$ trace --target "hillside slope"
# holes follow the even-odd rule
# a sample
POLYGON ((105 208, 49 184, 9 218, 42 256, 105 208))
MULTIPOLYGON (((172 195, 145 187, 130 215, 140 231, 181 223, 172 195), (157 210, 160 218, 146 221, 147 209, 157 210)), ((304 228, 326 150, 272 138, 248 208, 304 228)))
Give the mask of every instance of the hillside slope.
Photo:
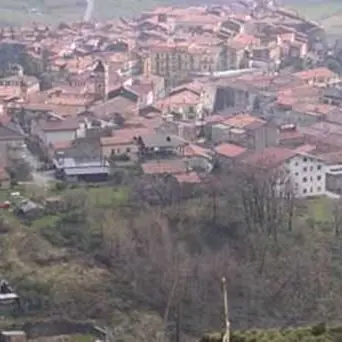
POLYGON ((258 224, 247 229, 243 210, 234 196, 238 191, 226 190, 232 195, 223 197, 213 206, 213 198, 205 195, 176 204, 151 207, 143 200, 137 203, 128 196, 131 192, 129 188, 94 187, 89 188, 54 190, 47 194, 35 193, 35 198, 41 202, 45 195, 62 196, 64 211, 58 214, 47 213, 32 221, 21 222, 10 213, 3 213, 3 219, 0 223, 0 269, 22 298, 23 311, 17 319, 61 317, 77 320, 94 320, 100 324, 115 327, 118 335, 138 341, 154 341, 165 330, 174 334, 178 308, 181 307, 181 328, 184 334, 199 336, 206 331, 220 328, 222 324, 222 309, 220 277, 227 275, 231 317, 233 328, 290 326, 320 321, 335 322, 342 313, 341 283, 342 269, 342 241, 336 234, 329 205, 324 199, 307 203, 298 203, 292 231, 288 231, 286 218, 271 235, 258 224))

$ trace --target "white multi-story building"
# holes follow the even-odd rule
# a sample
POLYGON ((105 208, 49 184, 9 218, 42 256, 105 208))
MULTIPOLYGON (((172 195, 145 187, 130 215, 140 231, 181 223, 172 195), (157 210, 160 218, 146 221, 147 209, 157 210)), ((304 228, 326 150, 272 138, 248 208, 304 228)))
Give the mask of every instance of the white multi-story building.
POLYGON ((296 196, 301 197, 321 196, 326 194, 326 167, 322 160, 318 157, 305 153, 297 152, 296 155, 289 159, 285 163, 285 167, 289 172, 296 196))
POLYGON ((270 147, 247 157, 246 161, 258 168, 270 170, 281 171, 279 174, 281 178, 280 183, 282 183, 290 181, 291 185, 294 190, 296 197, 302 198, 327 195, 326 184, 326 173, 328 168, 323 159, 310 153, 315 147, 306 145, 296 150, 292 150, 278 147, 270 147))

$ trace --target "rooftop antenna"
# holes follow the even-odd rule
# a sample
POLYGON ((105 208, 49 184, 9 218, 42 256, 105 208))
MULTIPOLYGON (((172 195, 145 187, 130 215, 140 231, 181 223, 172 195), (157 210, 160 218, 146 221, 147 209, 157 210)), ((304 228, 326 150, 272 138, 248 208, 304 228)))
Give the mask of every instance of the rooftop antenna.
POLYGON ((230 340, 230 325, 229 318, 228 303, 227 288, 226 283, 226 279, 224 276, 222 279, 222 286, 224 305, 224 312, 226 329, 223 337, 222 342, 229 342, 230 340))

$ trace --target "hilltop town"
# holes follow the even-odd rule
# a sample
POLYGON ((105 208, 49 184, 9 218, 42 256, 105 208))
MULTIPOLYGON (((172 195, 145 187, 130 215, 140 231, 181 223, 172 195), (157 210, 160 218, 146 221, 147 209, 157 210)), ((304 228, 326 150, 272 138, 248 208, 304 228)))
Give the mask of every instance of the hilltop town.
MULTIPOLYGON (((220 329, 221 292, 215 281, 228 272, 228 295, 232 303, 232 325, 241 328, 287 325, 316 322, 324 314, 327 321, 336 319, 341 312, 340 284, 342 245, 339 240, 342 221, 342 85, 338 43, 332 47, 320 25, 291 10, 261 0, 257 2, 238 1, 227 6, 159 7, 135 17, 103 22, 82 22, 0 28, 0 201, 1 269, 11 291, 0 293, 0 311, 9 316, 40 319, 62 317, 79 321, 98 320, 104 325, 118 324, 118 316, 129 317, 138 327, 134 333, 126 326, 124 341, 155 341, 180 331, 187 337, 197 337, 209 328, 220 329)), ((17 337, 25 341, 25 334, 18 332, 17 337)), ((6 327, 6 318, 0 327, 6 327)))
MULTIPOLYGON (((133 19, 121 19, 114 22, 61 24, 56 28, 42 26, 2 29, 0 33, 1 66, 4 74, 0 87, 3 152, 8 143, 16 146, 15 154, 25 153, 26 142, 35 147, 35 154, 71 179, 106 178, 111 174, 109 159, 139 163, 144 174, 170 173, 181 183, 201 183, 217 161, 225 163, 264 158, 270 154, 281 164, 289 160, 304 163, 309 156, 310 163, 308 175, 298 166, 290 170, 291 176, 295 177, 300 197, 339 193, 338 170, 329 166, 339 164, 340 138, 340 77, 321 63, 326 49, 324 29, 287 9, 262 7, 260 3, 250 13, 244 8, 234 10, 221 6, 181 8, 158 8, 133 19), (322 167, 310 175, 310 168, 322 167)), ((7 150, 3 155, 3 169, 8 169, 11 157, 7 150)))

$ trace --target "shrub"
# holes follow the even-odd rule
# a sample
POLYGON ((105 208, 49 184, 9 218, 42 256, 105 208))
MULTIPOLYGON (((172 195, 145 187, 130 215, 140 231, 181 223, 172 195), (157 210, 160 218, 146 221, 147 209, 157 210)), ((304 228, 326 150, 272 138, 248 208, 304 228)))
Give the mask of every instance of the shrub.
POLYGON ((326 325, 325 323, 320 323, 318 324, 313 326, 311 330, 312 335, 315 336, 320 336, 325 334, 327 330, 326 325))
POLYGON ((67 184, 63 182, 57 182, 55 185, 55 190, 58 191, 62 191, 66 189, 67 188, 67 184))

